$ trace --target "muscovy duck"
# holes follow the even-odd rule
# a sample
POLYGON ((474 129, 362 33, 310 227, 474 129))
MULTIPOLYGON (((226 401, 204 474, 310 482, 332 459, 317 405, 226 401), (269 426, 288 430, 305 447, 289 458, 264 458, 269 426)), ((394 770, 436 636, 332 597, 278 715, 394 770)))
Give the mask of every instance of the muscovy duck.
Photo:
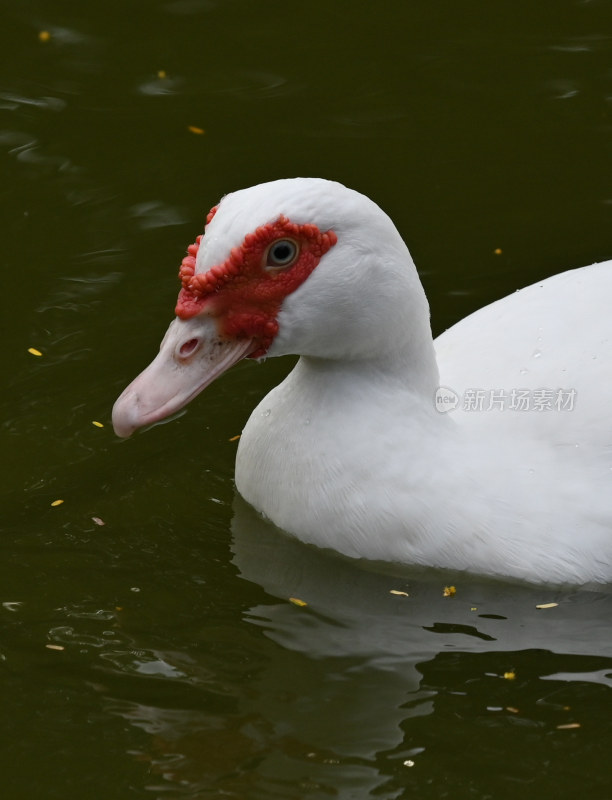
POLYGON ((189 249, 180 269, 181 287, 175 315, 155 360, 120 396, 113 409, 114 430, 122 438, 175 412, 240 359, 297 354, 300 360, 286 379, 259 403, 242 433, 236 460, 236 485, 242 496, 276 525, 305 541, 353 557, 459 569, 535 582, 580 584, 612 582, 612 261, 558 274, 486 306, 432 340, 427 300, 408 249, 388 216, 369 198, 338 183, 322 179, 298 178, 273 181, 229 194, 208 214, 205 232, 189 249))

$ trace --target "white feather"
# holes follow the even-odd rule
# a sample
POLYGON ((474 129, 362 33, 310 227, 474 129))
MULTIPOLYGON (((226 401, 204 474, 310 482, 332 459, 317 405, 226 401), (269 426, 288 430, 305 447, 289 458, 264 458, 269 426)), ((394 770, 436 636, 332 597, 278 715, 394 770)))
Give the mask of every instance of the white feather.
POLYGON ((339 240, 303 285, 285 300, 279 315, 280 331, 268 354, 298 353, 301 357, 293 372, 258 405, 242 433, 236 465, 236 481, 240 494, 278 526, 315 545, 333 548, 349 556, 432 565, 541 582, 608 582, 612 580, 612 315, 608 312, 612 290, 612 262, 563 273, 500 300, 465 319, 432 343, 427 302, 410 255, 390 219, 371 200, 338 184, 316 179, 298 179, 264 184, 226 197, 208 230, 226 250, 256 226, 280 214, 336 232, 339 240), (511 390, 574 390, 573 410, 517 411, 508 407, 511 390), (508 393, 504 410, 463 411, 461 400, 470 389, 508 393), (461 398, 456 411, 444 414, 436 411, 435 396, 438 386, 448 387, 461 398))

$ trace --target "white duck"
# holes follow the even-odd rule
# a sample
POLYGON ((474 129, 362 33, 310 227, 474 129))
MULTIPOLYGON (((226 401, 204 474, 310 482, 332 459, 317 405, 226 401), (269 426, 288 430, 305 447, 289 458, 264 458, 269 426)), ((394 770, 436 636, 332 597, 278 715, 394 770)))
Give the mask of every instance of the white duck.
POLYGON ((155 360, 122 394, 113 408, 114 431, 123 437, 176 411, 240 358, 299 354, 297 366, 255 409, 242 434, 236 461, 236 484, 243 497, 279 527, 312 544, 333 548, 348 556, 451 568, 540 582, 585 584, 612 582, 612 261, 559 274, 485 307, 432 341, 428 303, 409 252, 389 217, 368 198, 337 183, 319 179, 285 179, 228 194, 210 213, 201 243, 191 246, 180 270, 183 284, 176 313, 155 360))

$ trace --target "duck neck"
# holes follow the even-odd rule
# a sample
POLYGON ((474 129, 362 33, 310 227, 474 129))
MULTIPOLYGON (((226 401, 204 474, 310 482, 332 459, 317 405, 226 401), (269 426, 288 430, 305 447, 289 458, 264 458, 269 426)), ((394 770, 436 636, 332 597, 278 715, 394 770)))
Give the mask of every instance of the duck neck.
POLYGON ((367 402, 372 395, 381 395, 392 404, 393 397, 401 396, 405 411, 407 402, 413 409, 419 407, 427 412, 432 411, 439 416, 435 410, 435 392, 439 385, 439 376, 431 334, 428 340, 417 345, 390 348, 376 358, 344 359, 301 356, 294 370, 294 377, 302 387, 312 388, 322 401, 327 394, 330 401, 336 405, 343 402, 343 398, 348 402, 367 402))
POLYGON ((428 319, 419 325, 413 324, 401 334, 386 340, 385 347, 380 349, 374 354, 363 357, 342 358, 334 357, 328 358, 302 354, 298 363, 299 370, 304 377, 322 382, 345 383, 363 387, 370 385, 380 390, 408 392, 421 401, 434 408, 435 393, 439 386, 439 373, 429 321, 428 319))

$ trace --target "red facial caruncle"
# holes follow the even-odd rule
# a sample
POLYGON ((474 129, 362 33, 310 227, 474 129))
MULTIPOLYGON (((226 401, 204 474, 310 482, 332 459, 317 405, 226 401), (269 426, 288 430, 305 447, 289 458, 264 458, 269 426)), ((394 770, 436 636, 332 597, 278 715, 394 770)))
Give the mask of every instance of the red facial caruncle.
MULTIPOLYGON (((264 224, 245 236, 241 245, 232 249, 226 260, 202 273, 195 274, 196 257, 203 236, 198 236, 195 244, 188 246, 188 255, 183 259, 179 273, 182 284, 176 308, 176 315, 185 321, 204 311, 218 319, 219 333, 229 338, 248 338, 253 340, 255 349, 248 357, 257 358, 265 355, 279 329, 277 317, 282 301, 302 284, 315 268, 324 254, 337 243, 337 237, 333 230, 322 232, 313 224, 295 224, 282 214, 275 221, 264 224)), ((217 210, 217 205, 208 213, 207 224, 212 219, 217 210)))

